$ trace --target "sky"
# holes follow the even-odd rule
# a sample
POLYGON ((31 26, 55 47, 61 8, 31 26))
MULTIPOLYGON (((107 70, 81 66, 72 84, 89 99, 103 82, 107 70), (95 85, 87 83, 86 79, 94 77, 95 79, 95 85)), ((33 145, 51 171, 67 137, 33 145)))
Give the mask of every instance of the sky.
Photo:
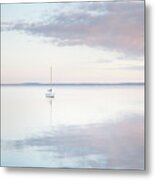
POLYGON ((12 83, 33 82, 48 83, 50 80, 50 68, 52 65, 52 75, 53 83, 109 83, 132 82, 144 82, 144 1, 133 1, 121 0, 119 1, 95 2, 54 3, 7 4, 1 4, 1 83, 12 83))

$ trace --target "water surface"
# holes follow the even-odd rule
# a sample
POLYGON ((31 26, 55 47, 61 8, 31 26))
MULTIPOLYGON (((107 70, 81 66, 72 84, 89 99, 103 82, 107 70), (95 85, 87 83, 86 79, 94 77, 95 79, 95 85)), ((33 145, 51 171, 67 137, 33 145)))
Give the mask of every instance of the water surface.
POLYGON ((2 86, 1 99, 1 121, 2 139, 1 143, 2 147, 1 166, 45 167, 90 168, 115 169, 144 169, 144 85, 132 85, 105 86, 97 85, 61 86, 54 86, 55 97, 52 101, 44 97, 48 86, 2 86))

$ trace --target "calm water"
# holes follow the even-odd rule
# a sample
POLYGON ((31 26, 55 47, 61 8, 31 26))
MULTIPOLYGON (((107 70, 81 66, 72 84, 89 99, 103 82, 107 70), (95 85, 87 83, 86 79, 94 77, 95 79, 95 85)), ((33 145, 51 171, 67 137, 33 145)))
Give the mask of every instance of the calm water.
POLYGON ((2 139, 1 143, 2 149, 2 166, 51 167, 86 168, 121 169, 144 169, 144 86, 118 86, 54 86, 55 98, 51 101, 44 96, 48 87, 44 86, 24 86, 20 87, 14 86, 2 86, 1 99, 1 111, 2 139))

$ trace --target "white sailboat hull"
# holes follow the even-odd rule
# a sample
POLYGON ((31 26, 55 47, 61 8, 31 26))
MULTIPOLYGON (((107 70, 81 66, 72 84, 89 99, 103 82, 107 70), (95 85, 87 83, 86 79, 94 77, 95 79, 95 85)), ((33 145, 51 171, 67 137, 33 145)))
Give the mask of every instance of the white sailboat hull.
POLYGON ((52 93, 46 93, 46 97, 49 98, 54 98, 54 94, 52 93))

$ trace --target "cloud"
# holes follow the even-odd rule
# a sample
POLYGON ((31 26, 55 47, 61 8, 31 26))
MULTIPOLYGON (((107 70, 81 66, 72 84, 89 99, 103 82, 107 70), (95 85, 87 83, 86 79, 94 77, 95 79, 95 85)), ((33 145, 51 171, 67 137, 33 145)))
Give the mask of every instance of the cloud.
MULTIPOLYGON (((123 54, 138 56, 143 55, 144 47, 144 3, 142 2, 93 2, 89 3, 76 3, 73 7, 72 5, 73 3, 67 5, 71 7, 67 11, 61 10, 54 14, 48 14, 44 20, 32 22, 21 21, 13 22, 3 22, 2 25, 3 30, 8 31, 13 31, 24 32, 33 35, 43 37, 59 46, 63 46, 84 45, 97 48, 107 49, 119 51, 125 53, 123 54)), ((52 6, 52 4, 49 5, 52 6)))
POLYGON ((128 65, 120 67, 120 69, 129 70, 135 70, 139 71, 140 70, 144 71, 144 65, 128 65))
POLYGON ((101 63, 106 64, 104 63, 108 64, 113 62, 113 60, 111 59, 99 59, 94 62, 96 63, 103 64, 101 63))
POLYGON ((99 60, 95 61, 95 63, 98 63, 102 65, 102 63, 104 67, 103 68, 107 69, 111 70, 109 69, 114 70, 114 69, 117 70, 129 70, 140 71, 144 71, 144 65, 139 63, 138 62, 138 66, 136 62, 136 65, 135 63, 133 64, 119 63, 122 62, 115 59, 114 60, 108 59, 97 59, 99 60), (114 62, 118 64, 115 64, 115 67, 113 63, 114 63, 114 62), (108 66, 105 66, 106 63, 108 66))

